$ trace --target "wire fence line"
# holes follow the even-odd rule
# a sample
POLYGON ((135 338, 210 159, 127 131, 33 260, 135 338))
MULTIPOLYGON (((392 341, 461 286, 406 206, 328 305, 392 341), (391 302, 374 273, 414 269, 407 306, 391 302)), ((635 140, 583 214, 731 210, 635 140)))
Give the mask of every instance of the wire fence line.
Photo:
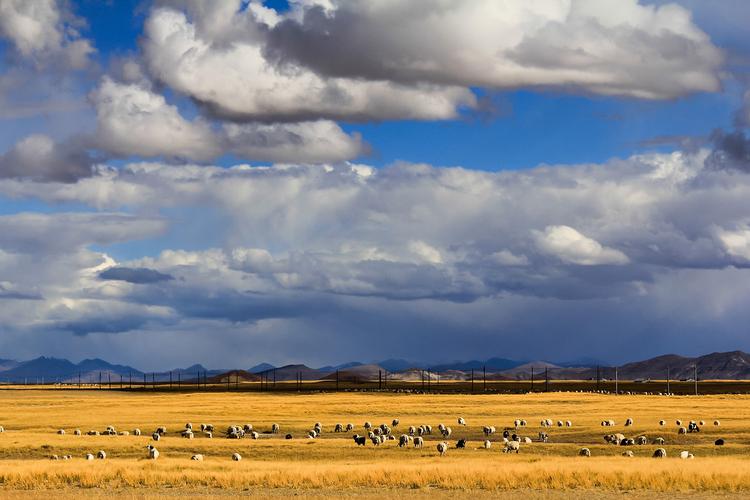
POLYGON ((17 388, 54 387, 68 389, 142 391, 252 391, 260 392, 281 391, 366 391, 380 390, 416 392, 494 393, 520 393, 566 391, 594 392, 620 394, 635 393, 666 394, 692 394, 725 392, 732 393, 750 393, 750 381, 701 381, 697 366, 693 370, 693 377, 673 379, 667 369, 663 379, 637 378, 620 379, 617 367, 598 367, 591 369, 591 376, 574 379, 563 379, 556 376, 554 368, 515 373, 515 379, 502 374, 508 370, 485 367, 469 371, 417 369, 408 370, 408 374, 379 369, 377 377, 352 375, 352 371, 338 370, 323 377, 309 375, 313 370, 293 372, 287 369, 272 369, 257 373, 250 373, 239 370, 222 373, 209 372, 204 370, 194 372, 180 371, 115 373, 109 371, 77 372, 61 376, 20 376, 4 377, 0 371, 0 384, 4 389, 17 388))

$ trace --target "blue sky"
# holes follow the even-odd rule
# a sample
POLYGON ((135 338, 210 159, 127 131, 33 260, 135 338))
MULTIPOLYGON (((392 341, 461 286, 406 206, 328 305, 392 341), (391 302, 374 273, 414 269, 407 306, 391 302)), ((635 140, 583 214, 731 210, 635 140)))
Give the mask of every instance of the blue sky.
POLYGON ((663 353, 681 332, 696 340, 681 351, 689 355, 716 348, 745 348, 742 301, 750 255, 750 217, 743 200, 749 148, 745 127, 750 121, 748 8, 743 1, 622 1, 609 3, 541 2, 532 10, 521 3, 457 2, 448 8, 374 2, 212 2, 47 0, 35 12, 22 2, 7 2, 0 29, 0 254, 0 347, 16 357, 53 353, 79 359, 119 348, 124 363, 142 354, 123 345, 134 339, 171 343, 183 338, 205 346, 201 333, 210 329, 216 354, 200 361, 187 350, 175 350, 169 361, 215 363, 228 357, 234 364, 298 360, 284 342, 310 347, 310 363, 349 361, 374 333, 394 341, 381 357, 406 357, 425 340, 466 336, 465 347, 450 354, 431 347, 418 356, 428 360, 478 357, 486 350, 470 347, 486 342, 494 355, 527 359, 531 336, 569 339, 562 351, 551 348, 541 354, 558 359, 588 357, 618 361, 620 345, 642 345, 632 356, 663 353), (176 279, 146 284, 98 277, 109 267, 153 269, 176 279), (723 332, 713 345, 698 339, 706 329, 723 332), (66 338, 70 347, 48 352, 50 338, 66 338), (253 353, 237 353, 234 344, 258 342, 253 353), (333 352, 316 348, 322 338, 341 346, 333 352), (613 328, 619 333, 600 343, 597 332, 613 328), (372 315, 382 315, 389 332, 382 333, 372 315), (685 326, 673 318, 690 316, 685 326))

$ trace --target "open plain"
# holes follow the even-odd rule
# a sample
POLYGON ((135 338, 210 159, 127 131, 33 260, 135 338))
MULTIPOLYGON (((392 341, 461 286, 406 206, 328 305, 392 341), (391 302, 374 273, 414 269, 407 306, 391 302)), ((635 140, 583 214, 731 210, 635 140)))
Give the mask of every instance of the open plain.
POLYGON ((438 497, 470 494, 488 498, 522 493, 527 497, 585 494, 590 498, 672 498, 677 494, 691 498, 737 498, 750 495, 750 397, 737 395, 663 396, 560 393, 501 395, 362 393, 246 393, 194 392, 174 393, 50 389, 0 391, 0 474, 0 496, 26 499, 51 492, 135 498, 174 495, 349 496, 366 498, 376 496, 438 497), (425 436, 424 448, 398 447, 397 440, 357 447, 351 437, 353 433, 365 434, 363 422, 391 424, 395 417, 401 422, 392 431, 397 438, 412 425, 432 424, 433 434, 425 436), (535 442, 521 445, 520 453, 503 453, 502 433, 506 428, 535 442), (647 436, 649 444, 624 447, 606 444, 603 435, 618 432, 628 437, 647 436), (260 433, 259 439, 226 439, 224 432, 228 426, 249 424, 260 433), (452 428, 447 455, 440 458, 435 445, 444 439, 436 429, 440 422, 452 428), (700 432, 679 435, 676 421, 705 420, 700 432), (664 437, 667 459, 652 459, 656 437, 664 437), (483 449, 483 425, 496 426, 491 449, 483 449), (85 435, 90 430, 102 431, 110 425, 131 435, 85 435), (316 440, 305 437, 316 421, 322 423, 323 433, 316 440), (216 429, 211 440, 196 429, 202 423, 212 423, 216 429), (188 421, 196 428, 194 440, 179 436, 188 421), (153 442, 161 454, 157 460, 148 460, 146 446, 153 442), (167 434, 155 444, 150 435, 159 426, 166 426, 167 434), (353 432, 333 433, 336 423, 355 424, 353 432), (84 455, 105 450, 105 460, 85 461, 84 455), (540 430, 549 433, 549 443, 537 442, 540 430), (678 458, 681 451, 688 451, 696 457, 690 461, 678 458), (556 425, 543 429, 539 422, 549 417, 556 425), (589 447, 592 457, 578 457, 581 447, 589 447), (526 419, 527 425, 514 430, 514 419, 526 419), (466 449, 454 448, 458 439, 468 439, 466 449), (557 427, 557 420, 571 420, 572 427, 557 427), (601 427, 604 419, 614 419, 615 427, 601 427), (49 460, 53 456, 73 455, 71 460, 49 460), (189 460, 193 454, 203 454, 204 462, 189 460), (281 426, 278 434, 269 433, 274 422, 281 426), (232 453, 241 453, 242 461, 231 461, 232 453), (136 427, 144 432, 140 437, 131 433, 136 427), (621 455, 627 450, 634 452, 632 459, 621 455), (633 426, 624 426, 626 418, 633 418, 633 426), (466 426, 456 423, 459 416, 465 418, 466 426), (723 446, 713 444, 719 438, 726 440, 723 446))

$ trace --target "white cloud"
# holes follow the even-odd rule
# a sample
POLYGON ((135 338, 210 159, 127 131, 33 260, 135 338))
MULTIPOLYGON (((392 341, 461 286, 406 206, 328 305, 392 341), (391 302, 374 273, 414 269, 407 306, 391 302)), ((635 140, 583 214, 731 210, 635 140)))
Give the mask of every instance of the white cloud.
POLYGON ((136 84, 125 85, 117 83, 105 77, 100 86, 92 96, 97 112, 97 144, 102 148, 116 155, 127 156, 133 155, 151 157, 157 156, 176 157, 205 161, 215 157, 221 153, 220 144, 209 124, 199 119, 189 121, 182 117, 176 106, 168 104, 164 97, 136 84))
POLYGON ((638 0, 540 0, 532 2, 501 2, 496 0, 399 2, 383 0, 335 0, 325 10, 313 5, 298 5, 291 19, 277 24, 270 32, 269 49, 278 61, 304 65, 326 75, 408 82, 430 82, 439 84, 507 89, 534 86, 580 89, 604 95, 626 95, 645 98, 670 98, 697 91, 716 91, 719 87, 719 70, 723 60, 722 53, 693 22, 689 11, 674 4, 657 7, 640 5, 638 0))
POLYGON ((52 65, 62 65, 74 69, 81 69, 88 65, 90 56, 95 50, 89 40, 81 37, 77 29, 82 21, 59 7, 65 3, 52 0, 3 0, 0 4, 0 36, 10 40, 22 57, 32 60, 37 66, 52 65))
POLYGON ((750 229, 745 228, 731 231, 720 229, 717 232, 718 237, 723 244, 729 254, 750 261, 750 229))
MULTIPOLYGON (((279 68, 265 59, 261 42, 253 32, 242 31, 230 40, 213 40, 214 30, 198 31, 182 12, 159 7, 151 13, 145 24, 143 47, 145 60, 152 76, 158 80, 204 104, 210 111, 222 117, 248 121, 298 121, 326 119, 442 119, 456 117, 459 107, 475 105, 475 98, 468 89, 422 84, 414 86, 404 86, 384 81, 365 81, 360 79, 322 78, 311 71, 300 68, 279 68)), ((250 9, 234 15, 245 17, 247 24, 260 31, 255 11, 250 9)))
POLYGON ((537 232, 537 244, 542 251, 559 258, 565 262, 581 265, 622 265, 629 262, 627 256, 619 250, 603 246, 595 240, 585 236, 575 229, 564 225, 548 226, 543 233, 537 232))

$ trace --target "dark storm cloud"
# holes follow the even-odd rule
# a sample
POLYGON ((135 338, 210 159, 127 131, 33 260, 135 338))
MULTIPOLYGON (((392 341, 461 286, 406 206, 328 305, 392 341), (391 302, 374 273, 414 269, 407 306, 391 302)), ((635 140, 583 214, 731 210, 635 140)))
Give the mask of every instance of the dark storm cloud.
POLYGON ((106 280, 123 281, 135 284, 147 284, 173 280, 173 276, 151 269, 143 268, 114 267, 104 271, 99 274, 99 278, 106 280))
POLYGON ((732 132, 726 132, 722 130, 715 130, 711 136, 711 141, 713 144, 713 149, 705 161, 706 168, 713 170, 729 170, 750 173, 750 140, 742 130, 736 130, 732 132))

